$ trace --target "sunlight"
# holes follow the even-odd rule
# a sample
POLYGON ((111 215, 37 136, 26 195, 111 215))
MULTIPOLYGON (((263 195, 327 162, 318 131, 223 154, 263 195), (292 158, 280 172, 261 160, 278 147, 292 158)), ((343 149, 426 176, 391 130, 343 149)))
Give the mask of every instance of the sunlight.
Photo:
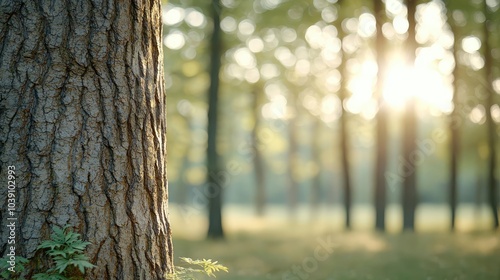
POLYGON ((267 97, 269 98, 270 102, 267 103, 262 107, 261 112, 264 118, 269 119, 285 119, 288 113, 287 110, 287 100, 285 96, 286 92, 282 84, 271 83, 271 84, 266 85, 264 90, 267 97))
POLYGON ((256 59, 254 55, 248 48, 245 47, 237 49, 234 53, 234 58, 237 64, 238 64, 244 68, 249 69, 254 69, 256 66, 256 59))
POLYGON ((452 89, 449 83, 441 73, 434 69, 430 69, 426 67, 410 67, 402 65, 392 65, 389 70, 387 78, 385 82, 383 96, 386 103, 393 108, 397 110, 403 110, 407 100, 414 97, 427 108, 437 110, 441 113, 449 114, 453 108, 451 101, 453 94, 452 89))
POLYGON ((170 49, 174 50, 178 50, 182 48, 185 45, 186 41, 183 33, 179 31, 174 30, 174 31, 166 36, 163 41, 164 45, 170 49))
POLYGON ((480 50, 481 46, 481 41, 478 37, 474 36, 468 36, 463 39, 462 40, 462 49, 466 52, 472 54, 480 50))
POLYGON ((203 27, 206 23, 205 15, 197 10, 192 9, 188 9, 188 11, 185 17, 185 20, 188 25, 192 27, 203 27))
POLYGON ((385 82, 383 94, 384 100, 387 104, 394 108, 403 110, 405 103, 405 101, 413 95, 414 95, 413 90, 414 90, 413 79, 411 79, 413 70, 414 69, 401 65, 397 66, 393 66, 388 72, 387 78, 385 82))

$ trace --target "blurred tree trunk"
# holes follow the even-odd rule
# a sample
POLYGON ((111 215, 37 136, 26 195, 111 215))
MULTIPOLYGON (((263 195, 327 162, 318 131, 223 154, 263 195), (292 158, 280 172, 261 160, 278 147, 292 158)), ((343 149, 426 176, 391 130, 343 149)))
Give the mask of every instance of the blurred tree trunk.
MULTIPOLYGON (((296 169, 298 165, 298 156, 297 152, 298 148, 297 140, 296 121, 297 116, 295 115, 290 118, 288 122, 289 153, 288 158, 288 191, 287 189, 289 211, 291 216, 295 216, 298 204, 298 184, 296 179, 297 173, 296 175, 297 170, 296 169)), ((297 112, 294 100, 292 106, 296 110, 295 113, 297 112)), ((293 98, 293 97, 288 100, 293 98)))
MULTIPOLYGON (((340 156, 343 179, 344 199, 345 221, 346 230, 351 228, 351 213, 352 193, 350 173, 349 162, 349 141, 347 124, 348 122, 348 112, 345 110, 344 103, 347 97, 346 78, 346 73, 345 69, 347 60, 347 56, 345 52, 342 53, 342 61, 339 67, 339 71, 341 75, 341 80, 339 93, 338 93, 342 110, 340 118, 340 156)), ((338 33, 339 39, 343 42, 346 35, 345 34, 342 28, 342 22, 344 17, 340 15, 336 21, 336 26, 338 33)), ((339 1, 340 7, 344 1, 339 1)), ((339 8, 339 14, 342 14, 341 8, 339 8)))
POLYGON ((224 236, 222 224, 222 208, 223 186, 224 182, 222 177, 224 172, 220 169, 219 158, 217 152, 217 146, 218 103, 219 81, 219 76, 221 60, 221 40, 220 17, 220 5, 219 0, 213 0, 212 10, 213 18, 213 31, 210 42, 211 51, 210 54, 210 85, 208 95, 208 121, 207 132, 208 136, 207 143, 207 179, 206 192, 208 200, 208 213, 209 223, 207 235, 210 238, 221 238, 224 236))
POLYGON ((447 6, 447 13, 450 27, 454 36, 454 41, 452 53, 455 64, 453 71, 453 80, 452 84, 453 90, 453 96, 452 100, 453 106, 453 110, 449 117, 450 141, 450 163, 449 184, 450 182, 449 191, 449 202, 451 217, 451 231, 455 230, 456 212, 457 203, 458 161, 460 149, 460 132, 459 127, 462 123, 460 113, 458 110, 459 101, 458 90, 458 75, 459 77, 458 59, 457 54, 459 50, 458 35, 458 31, 452 20, 452 11, 449 5, 449 1, 446 1, 447 6))
POLYGON ((477 168, 476 172, 475 197, 474 203, 475 207, 474 206, 475 212, 474 210, 475 219, 476 221, 480 221, 481 212, 482 208, 483 200, 482 195, 483 197, 483 176, 481 170, 483 169, 480 167, 482 162, 481 160, 478 160, 477 168))
POLYGON ((256 88, 253 93, 253 107, 254 125, 251 133, 252 138, 253 160, 254 171, 256 186, 256 194, 255 198, 256 214, 259 216, 263 216, 265 211, 266 197, 265 181, 264 168, 264 164, 261 152, 262 144, 259 139, 259 135, 258 134, 261 122, 262 116, 261 112, 262 102, 262 88, 256 88))
POLYGON ((495 92, 492 85, 493 77, 492 69, 493 58, 491 53, 490 38, 490 32, 492 32, 489 27, 491 19, 486 0, 483 2, 484 12, 486 19, 483 24, 484 36, 483 44, 485 60, 484 67, 485 71, 488 96, 486 106, 486 121, 488 137, 489 154, 488 169, 488 176, 487 178, 489 202, 493 216, 493 224, 495 229, 499 227, 497 199, 497 190, 495 174, 496 168, 496 126, 492 118, 492 107, 495 103, 495 92))
MULTIPOLYGON (((166 142, 166 122, 163 68, 161 9, 160 1, 148 0, 135 3, 123 2, 118 5, 110 1, 29 1, 13 0, 3 2, 0 9, 0 58, 0 158, 2 178, 6 178, 7 170, 15 171, 16 197, 16 255, 34 259, 24 272, 29 280, 33 275, 36 262, 43 271, 46 260, 35 251, 40 242, 49 238, 51 227, 70 224, 91 244, 85 252, 96 267, 87 271, 84 279, 164 279, 164 274, 173 271, 173 249, 167 211, 166 142)), ((7 212, 7 186, 0 188, 1 254, 5 256, 8 233, 4 224, 7 212)))
POLYGON ((178 179, 177 199, 174 201, 176 202, 180 205, 184 206, 188 204, 187 199, 188 201, 188 194, 190 185, 187 179, 186 178, 187 170, 189 169, 190 165, 189 158, 189 154, 191 145, 189 144, 186 150, 184 157, 183 157, 181 166, 180 175, 178 179))
POLYGON ((386 78, 386 40, 382 31, 382 27, 385 17, 385 9, 382 0, 373 0, 376 21, 376 27, 377 31, 376 38, 376 46, 377 64, 378 68, 377 77, 376 91, 375 95, 378 100, 379 107, 376 118, 377 119, 376 142, 376 154, 375 187, 374 193, 375 199, 375 225, 377 230, 385 231, 386 190, 386 179, 385 177, 387 165, 387 133, 387 110, 385 109, 383 97, 384 82, 386 78))
MULTIPOLYGON (((450 133, 450 173, 449 184, 450 182, 449 191, 449 199, 451 218, 451 230, 455 230, 456 211, 457 203, 458 161, 460 149, 459 143, 460 139, 459 138, 459 123, 458 123, 460 116, 457 108, 458 102, 457 79, 457 66, 455 66, 455 70, 453 70, 454 79, 453 84, 453 100, 454 108, 450 115, 449 125, 450 133)), ((454 57, 456 62, 456 50, 454 50, 454 57)))
MULTIPOLYGON (((406 163, 409 163, 412 169, 403 178, 403 196, 402 200, 403 214, 403 229, 414 231, 415 215, 415 210, 417 202, 416 179, 417 166, 413 157, 417 151, 416 143, 417 131, 416 108, 416 98, 412 96, 406 101, 405 108, 405 114, 403 120, 403 158, 406 163)), ((408 30, 408 37, 406 41, 406 52, 407 66, 412 67, 414 66, 417 44, 415 38, 416 18, 415 20, 416 4, 417 0, 407 0, 406 2, 408 10, 408 21, 409 25, 408 30)))
POLYGON ((312 179, 311 190, 310 205, 312 217, 313 219, 317 215, 320 202, 321 184, 321 170, 322 164, 321 153, 322 151, 320 143, 321 135, 322 121, 320 116, 313 116, 315 119, 313 124, 311 144, 313 161, 317 163, 319 167, 318 172, 314 175, 312 179))
MULTIPOLYGON (((349 159, 349 141, 347 123, 348 116, 346 111, 343 106, 342 113, 340 120, 340 138, 341 159, 343 179, 344 193, 345 222, 345 227, 350 230, 351 224, 351 214, 352 192, 350 176, 349 159)), ((340 98, 341 104, 344 104, 344 100, 346 99, 345 93, 346 91, 345 84, 343 81, 342 83, 339 96, 340 98)), ((345 64, 343 60, 341 68, 342 70, 342 80, 345 80, 345 76, 344 66, 345 64)))

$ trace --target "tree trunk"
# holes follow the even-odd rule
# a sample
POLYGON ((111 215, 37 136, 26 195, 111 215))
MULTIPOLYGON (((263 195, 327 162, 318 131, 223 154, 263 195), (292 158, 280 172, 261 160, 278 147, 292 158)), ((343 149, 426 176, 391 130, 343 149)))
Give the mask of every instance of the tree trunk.
POLYGON ((387 111, 384 106, 383 95, 384 81, 386 77, 385 69, 386 57, 386 40, 382 31, 383 20, 385 17, 385 10, 381 0, 374 0, 374 11, 376 19, 376 29, 377 27, 376 42, 377 66, 378 66, 376 90, 375 96, 378 99, 379 109, 377 113, 376 144, 376 154, 375 187, 374 193, 375 201, 375 220, 376 230, 385 231, 385 219, 386 197, 386 180, 385 176, 387 165, 387 111))
MULTIPOLYGON (((345 219, 345 225, 346 229, 351 229, 351 212, 352 192, 350 176, 349 159, 349 139, 347 129, 347 112, 342 106, 342 114, 340 118, 340 138, 341 159, 343 179, 344 191, 344 197, 345 219)), ((341 88, 340 99, 342 105, 345 98, 345 89, 342 84, 341 88)), ((346 72, 342 70, 343 74, 346 72)), ((343 61, 342 64, 346 64, 343 61)), ((344 75, 342 79, 345 79, 344 75)))
POLYGON ((475 220, 479 222, 480 218, 482 209, 483 200, 482 198, 483 188, 483 177, 480 166, 481 166, 481 160, 478 160, 477 168, 476 173, 475 194, 474 204, 475 220))
MULTIPOLYGON (((6 179, 7 170, 15 169, 15 212, 16 238, 15 248, 17 256, 41 259, 40 254, 34 254, 41 241, 48 239, 52 226, 70 224, 91 244, 85 252, 96 267, 87 271, 84 279, 164 279, 164 274, 173 270, 173 256, 170 226, 167 216, 166 133, 165 95, 163 86, 161 2, 152 0, 138 3, 102 1, 30 1, 15 0, 4 2, 0 10, 0 130, 0 159, 2 179, 6 179)), ((0 220, 7 220, 7 187, 0 189, 1 200, 0 220)), ((2 255, 6 254, 8 233, 2 225, 0 245, 2 255)), ((29 277, 36 271, 29 265, 26 272, 29 277)))
MULTIPOLYGON (((417 198, 416 185, 416 169, 414 156, 417 151, 416 144, 417 121, 416 118, 416 98, 413 96, 406 101, 405 114, 403 121, 403 158, 405 162, 410 163, 412 170, 403 177, 403 229, 414 231, 415 211, 417 198)), ((406 41, 407 59, 407 65, 411 67, 414 65, 415 57, 415 53, 417 45, 415 38, 415 30, 416 24, 415 20, 416 4, 416 0, 407 0, 408 16, 409 27, 408 30, 408 37, 406 41)))
MULTIPOLYGON (((344 52, 342 55, 342 61, 339 67, 339 71, 341 75, 341 80, 339 93, 338 93, 342 111, 340 118, 340 153, 340 157, 342 169, 342 173, 344 194, 345 225, 346 229, 350 229, 351 225, 351 209, 352 195, 349 162, 349 140, 347 126, 348 115, 343 105, 344 101, 347 97, 346 90, 347 92, 346 83, 346 73, 345 69, 347 60, 347 56, 344 52)), ((343 42, 345 35, 343 31, 341 23, 344 18, 340 16, 336 21, 336 26, 338 33, 339 39, 343 42)), ((339 0, 339 5, 343 4, 339 0)))
MULTIPOLYGON (((184 157, 182 158, 182 162, 180 170, 180 175, 178 179, 178 182, 175 202, 179 205, 186 207, 188 203, 188 196, 190 187, 190 183, 189 182, 186 178, 187 171, 189 170, 190 164, 189 158, 189 154, 191 147, 191 143, 189 143, 184 154, 184 157)), ((173 194, 172 197, 173 199, 173 194)))
POLYGON ((254 126, 251 133, 252 138, 253 160, 254 171, 256 186, 256 194, 255 198, 256 214, 259 216, 263 216, 265 211, 266 197, 265 181, 264 172, 264 164, 261 152, 262 144, 259 139, 258 130, 260 126, 261 120, 261 110, 262 88, 260 87, 253 92, 254 97, 253 104, 254 126))
POLYGON ((220 168, 216 145, 217 129, 218 119, 217 121, 218 109, 219 76, 221 59, 220 47, 221 49, 221 40, 220 17, 219 13, 220 6, 218 0, 213 0, 213 31, 211 39, 211 54, 210 77, 210 81, 208 105, 208 123, 207 132, 208 136, 207 145, 207 188, 206 193, 208 197, 208 212, 209 224, 207 236, 211 238, 222 238, 224 235, 222 225, 222 207, 223 185, 225 183, 221 177, 223 172, 220 168))
POLYGON ((491 20, 486 2, 487 1, 483 1, 484 11, 486 19, 483 25, 484 31, 484 38, 483 43, 484 47, 485 63, 484 67, 485 71, 488 96, 486 107, 487 108, 486 121, 488 136, 489 155, 488 166, 488 174, 487 179, 489 202, 493 216, 493 225, 496 230, 499 226, 498 210, 497 201, 497 190, 495 174, 496 166, 496 129, 495 124, 492 118, 492 107, 495 103, 495 92, 492 86, 492 82, 493 78, 492 67, 493 58, 491 52, 489 33, 490 33, 489 26, 491 20))
POLYGON ((318 165, 320 167, 318 171, 313 177, 311 181, 311 194, 310 199, 311 217, 314 219, 318 214, 320 204, 321 192, 321 169, 323 165, 322 163, 321 152, 322 152, 320 138, 321 140, 322 119, 321 121, 320 116, 314 116, 314 120, 311 143, 312 155, 313 159, 318 165))
MULTIPOLYGON (((460 139, 459 138, 460 134, 459 127, 461 123, 461 118, 460 113, 457 108, 459 103, 458 90, 458 62, 457 51, 458 53, 457 31, 452 22, 450 22, 451 29, 455 37, 455 40, 453 46, 453 57, 455 62, 455 66, 453 72, 453 97, 452 101, 454 106, 449 118, 450 140, 450 176, 449 180, 450 184, 449 189, 449 198, 451 218, 451 231, 455 230, 456 212, 457 203, 458 165, 460 139)), ((451 19, 451 10, 449 13, 451 19)))
MULTIPOLYGON (((298 201, 298 184, 296 178, 296 169, 299 163, 298 155, 297 151, 298 149, 297 138, 296 134, 297 134, 296 122, 297 114, 289 120, 288 125, 289 150, 288 161, 288 188, 287 192, 288 196, 288 201, 289 213, 293 219, 297 211, 298 201)), ((292 96, 288 101, 290 102, 292 107, 296 109, 295 102, 290 100, 296 97, 292 96)))

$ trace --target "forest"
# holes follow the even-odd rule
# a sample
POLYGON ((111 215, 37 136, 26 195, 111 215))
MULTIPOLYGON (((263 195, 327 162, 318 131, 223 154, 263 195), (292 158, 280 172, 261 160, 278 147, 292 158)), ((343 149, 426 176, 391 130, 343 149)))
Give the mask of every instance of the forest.
POLYGON ((1 1, 0 7, 0 279, 53 279, 229 279, 324 280, 343 279, 500 279, 499 181, 500 119, 500 0, 151 0, 129 1, 100 0, 1 1))
MULTIPOLYGON (((163 6, 165 76, 167 89, 169 206, 172 216, 177 254, 194 254, 202 258, 215 250, 221 260, 234 265, 239 272, 249 261, 270 279, 453 279, 492 279, 500 275, 499 269, 492 265, 498 258, 498 156, 500 129, 500 5, 496 0, 432 1, 353 1, 331 0, 295 1, 277 0, 243 1, 234 0, 206 1, 177 0, 163 6), (321 264, 306 275, 286 271, 284 258, 296 259, 296 265, 306 260, 308 253, 290 254, 279 246, 310 246, 311 255, 314 249, 314 237, 333 234, 341 251, 333 262, 340 262, 328 271, 328 264, 321 264), (379 269, 398 264, 392 260, 366 260, 376 252, 389 259, 398 255, 418 262, 436 267, 432 258, 450 257, 437 274, 412 271, 390 273, 379 269), (482 241, 492 260, 477 266, 475 257, 463 255, 464 245, 482 241), (346 255, 360 259, 368 268, 357 271, 360 266, 342 259, 346 255), (227 244, 202 243, 206 237, 228 239, 227 244), (453 271, 463 256, 472 267, 453 271), (430 248, 444 242, 444 256, 430 248), (422 242, 422 248, 408 248, 407 242, 422 242), (497 235, 466 235, 494 230, 497 235), (454 231, 464 235, 442 235, 454 231), (376 232, 389 232, 380 237, 376 232)), ((219 276, 223 279, 262 279, 252 268, 242 276, 219 276)))

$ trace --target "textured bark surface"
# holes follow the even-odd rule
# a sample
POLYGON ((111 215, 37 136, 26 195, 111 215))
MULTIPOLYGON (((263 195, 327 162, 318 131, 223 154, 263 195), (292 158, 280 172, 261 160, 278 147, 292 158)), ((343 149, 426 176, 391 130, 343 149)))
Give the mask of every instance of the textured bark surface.
MULTIPOLYGON (((32 258, 38 244, 49 236, 52 225, 72 224, 85 240, 92 242, 86 253, 97 267, 87 272, 86 279, 162 279, 164 274, 172 270, 172 248, 169 223, 167 217, 166 140, 165 98, 163 90, 163 78, 161 32, 161 9, 159 0, 132 1, 93 0, 37 1, 12 0, 3 2, 0 7, 0 159, 2 179, 6 178, 7 166, 15 165, 18 198, 17 255, 32 258)), ((0 216, 3 225, 6 218, 6 188, 1 187, 0 216)), ((2 225, 0 244, 1 253, 5 256, 7 233, 2 225)))

